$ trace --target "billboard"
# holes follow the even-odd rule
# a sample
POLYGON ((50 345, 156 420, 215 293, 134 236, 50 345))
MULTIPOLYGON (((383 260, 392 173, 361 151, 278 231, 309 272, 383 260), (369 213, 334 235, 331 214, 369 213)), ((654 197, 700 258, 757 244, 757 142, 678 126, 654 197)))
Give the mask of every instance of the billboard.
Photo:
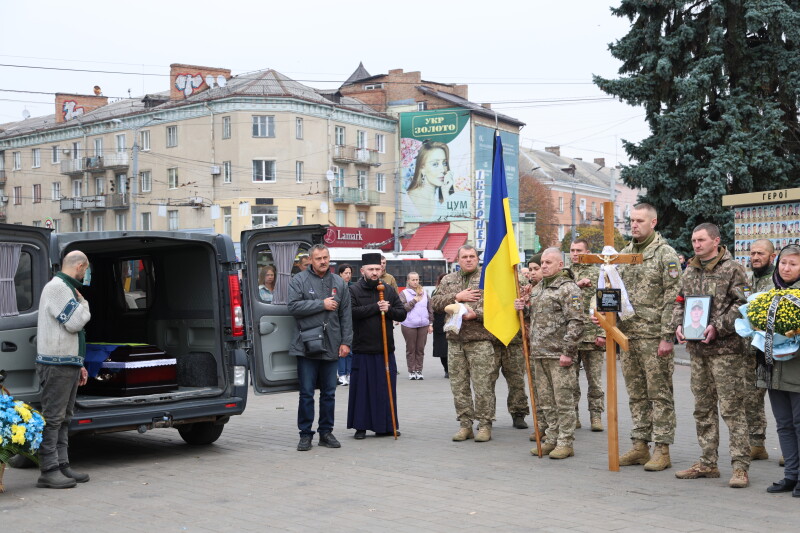
POLYGON ((403 113, 400 118, 401 134, 401 208, 405 222, 425 222, 473 219, 473 196, 471 188, 471 177, 470 112, 463 109, 443 109, 443 110, 403 113))
MULTIPOLYGON (((485 247, 486 229, 486 221, 488 217, 488 207, 490 203, 492 174, 494 129, 486 126, 475 125, 475 161, 474 166, 476 175, 474 200, 475 204, 475 248, 482 251, 485 247)), ((519 220, 519 174, 518 170, 519 150, 519 134, 500 131, 500 136, 502 140, 507 186, 512 222, 516 224, 519 220)))

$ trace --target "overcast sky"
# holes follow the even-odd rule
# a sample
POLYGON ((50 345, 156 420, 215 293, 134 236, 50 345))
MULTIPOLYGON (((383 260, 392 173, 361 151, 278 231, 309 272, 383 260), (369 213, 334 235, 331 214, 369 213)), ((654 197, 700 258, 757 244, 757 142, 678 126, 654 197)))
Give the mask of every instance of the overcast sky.
POLYGON ((642 109, 630 107, 607 97, 591 83, 592 73, 614 78, 620 65, 608 52, 608 44, 628 32, 628 21, 611 16, 608 0, 538 0, 358 2, 308 0, 301 2, 231 0, 216 2, 141 1, 120 3, 84 0, 68 3, 45 0, 4 3, 0 29, 0 123, 20 120, 25 108, 34 116, 54 113, 54 92, 91 94, 94 85, 99 85, 109 98, 135 96, 169 89, 169 63, 183 63, 232 69, 234 75, 270 67, 315 88, 338 87, 362 61, 371 75, 397 68, 421 72, 424 80, 469 84, 470 101, 491 103, 494 109, 526 122, 519 143, 524 147, 562 146, 562 155, 587 159, 604 157, 608 165, 627 160, 620 140, 638 141, 648 134, 642 109))

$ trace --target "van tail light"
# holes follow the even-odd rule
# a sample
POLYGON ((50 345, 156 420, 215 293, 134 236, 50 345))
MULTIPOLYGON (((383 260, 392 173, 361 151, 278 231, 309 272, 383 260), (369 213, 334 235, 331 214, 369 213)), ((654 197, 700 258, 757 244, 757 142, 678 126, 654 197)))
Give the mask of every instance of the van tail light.
POLYGON ((232 336, 236 337, 240 337, 244 335, 244 324, 241 292, 239 279, 237 274, 230 274, 228 278, 232 332, 232 336))

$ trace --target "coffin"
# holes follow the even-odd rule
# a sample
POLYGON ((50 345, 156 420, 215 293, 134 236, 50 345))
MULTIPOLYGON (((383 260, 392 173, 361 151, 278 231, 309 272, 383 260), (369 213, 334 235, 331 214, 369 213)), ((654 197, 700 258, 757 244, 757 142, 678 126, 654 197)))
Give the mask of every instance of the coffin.
POLYGON ((113 396, 129 396, 167 392, 177 389, 177 370, 176 359, 170 357, 156 346, 139 344, 87 343, 86 365, 90 378, 86 386, 80 389, 81 394, 113 396))

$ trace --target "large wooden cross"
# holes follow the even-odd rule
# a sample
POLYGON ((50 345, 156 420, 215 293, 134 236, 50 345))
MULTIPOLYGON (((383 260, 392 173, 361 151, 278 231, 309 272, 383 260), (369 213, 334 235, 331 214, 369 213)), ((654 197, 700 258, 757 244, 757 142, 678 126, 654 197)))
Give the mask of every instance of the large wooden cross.
MULTIPOLYGON (((616 313, 611 312, 601 313, 595 311, 595 316, 606 333, 606 350, 607 378, 606 391, 608 430, 608 462, 610 471, 619 471, 619 448, 618 431, 616 369, 616 345, 620 346, 622 350, 628 351, 628 337, 619 330, 616 325, 616 313)), ((642 264, 642 254, 620 254, 609 258, 594 254, 583 254, 578 256, 577 262, 581 264, 642 264)), ((614 202, 604 202, 604 245, 614 247, 614 202)))

